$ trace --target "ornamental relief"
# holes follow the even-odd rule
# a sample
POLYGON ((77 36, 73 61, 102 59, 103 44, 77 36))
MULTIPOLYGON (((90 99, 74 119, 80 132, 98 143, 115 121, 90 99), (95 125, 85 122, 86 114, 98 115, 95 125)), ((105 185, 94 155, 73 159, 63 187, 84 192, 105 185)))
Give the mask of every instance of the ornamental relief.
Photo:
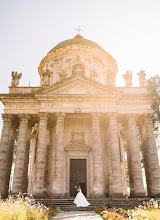
POLYGON ((85 142, 85 137, 84 139, 85 133, 86 132, 71 132, 71 143, 82 144, 86 143, 85 142))
POLYGON ((88 89, 78 85, 68 90, 61 92, 61 94, 96 94, 94 92, 88 89))

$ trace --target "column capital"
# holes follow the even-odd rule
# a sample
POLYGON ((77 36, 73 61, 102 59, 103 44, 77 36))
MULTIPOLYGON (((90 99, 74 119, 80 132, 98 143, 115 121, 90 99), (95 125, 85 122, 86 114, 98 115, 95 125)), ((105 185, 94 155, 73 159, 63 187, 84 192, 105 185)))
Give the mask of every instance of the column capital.
POLYGON ((47 121, 49 116, 49 113, 45 112, 40 112, 39 111, 38 116, 41 122, 42 121, 47 121))
POLYGON ((10 122, 12 120, 13 116, 12 114, 2 114, 2 118, 3 122, 10 122))
POLYGON ((97 112, 92 112, 91 115, 92 118, 97 118, 95 117, 100 118, 101 117, 101 113, 97 112))
POLYGON ((108 118, 111 119, 117 119, 118 115, 118 113, 116 112, 109 112, 111 113, 107 113, 108 118))
POLYGON ((54 115, 58 118, 59 117, 65 118, 66 117, 66 113, 62 112, 58 112, 54 115))
POLYGON ((30 115, 27 113, 20 113, 19 115, 18 113, 19 119, 20 117, 21 122, 25 122, 29 120, 30 119, 30 115))
POLYGON ((146 114, 148 113, 144 114, 143 113, 142 119, 145 124, 148 123, 153 123, 153 114, 151 113, 146 114))
POLYGON ((128 114, 130 113, 126 114, 126 118, 127 116, 128 121, 134 123, 132 122, 136 122, 137 118, 137 114, 132 114, 134 113, 128 114))

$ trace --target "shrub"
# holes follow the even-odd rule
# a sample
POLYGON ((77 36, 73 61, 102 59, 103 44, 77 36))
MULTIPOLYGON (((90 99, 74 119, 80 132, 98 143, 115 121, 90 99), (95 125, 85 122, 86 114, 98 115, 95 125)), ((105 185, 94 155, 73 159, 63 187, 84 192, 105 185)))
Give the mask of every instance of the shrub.
POLYGON ((16 196, 9 196, 7 200, 3 201, 4 200, 0 199, 0 220, 42 220, 40 219, 46 220, 50 219, 57 214, 60 210, 61 209, 57 208, 52 209, 48 208, 44 205, 39 203, 36 204, 33 198, 25 197, 22 195, 20 194, 16 196))

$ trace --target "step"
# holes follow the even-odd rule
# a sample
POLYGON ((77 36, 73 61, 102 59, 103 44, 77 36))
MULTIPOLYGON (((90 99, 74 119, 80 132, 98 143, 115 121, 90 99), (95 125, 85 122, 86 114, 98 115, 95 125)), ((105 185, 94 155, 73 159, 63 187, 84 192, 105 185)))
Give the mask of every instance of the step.
POLYGON ((57 199, 50 197, 46 197, 48 198, 35 198, 35 201, 38 202, 42 203, 49 207, 53 207, 55 206, 59 207, 62 211, 74 211, 83 210, 90 211, 95 209, 95 207, 101 206, 105 204, 110 203, 113 207, 120 208, 128 209, 129 208, 134 208, 138 206, 142 201, 147 201, 150 199, 148 198, 137 198, 139 199, 133 198, 128 198, 130 199, 122 198, 100 198, 96 199, 92 198, 87 198, 88 202, 92 205, 91 206, 85 207, 76 207, 74 203, 73 204, 74 198, 65 199, 61 198, 62 199, 57 199))

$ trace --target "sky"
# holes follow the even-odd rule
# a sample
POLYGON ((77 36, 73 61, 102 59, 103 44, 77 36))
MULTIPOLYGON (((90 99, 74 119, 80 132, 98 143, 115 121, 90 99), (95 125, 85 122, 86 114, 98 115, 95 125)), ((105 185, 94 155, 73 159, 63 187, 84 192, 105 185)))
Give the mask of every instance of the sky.
MULTIPOLYGON (((30 86, 39 86, 40 80, 38 72, 38 67, 41 61, 44 57, 55 45, 64 40, 73 38, 77 33, 76 29, 79 25, 82 30, 81 35, 85 38, 93 41, 99 44, 105 50, 114 57, 118 66, 118 71, 116 83, 117 86, 124 86, 125 82, 122 76, 128 70, 132 69, 133 77, 133 86, 138 86, 138 78, 137 74, 142 68, 146 73, 146 79, 160 73, 160 1, 158 0, 69 0, 0 0, 0 90, 0 94, 9 92, 8 88, 11 84, 11 72, 16 71, 22 75, 19 86, 28 86, 30 81, 30 86)), ((0 113, 2 113, 4 106, 0 103, 0 113)), ((2 121, 0 117, 0 134, 2 129, 2 121)))

